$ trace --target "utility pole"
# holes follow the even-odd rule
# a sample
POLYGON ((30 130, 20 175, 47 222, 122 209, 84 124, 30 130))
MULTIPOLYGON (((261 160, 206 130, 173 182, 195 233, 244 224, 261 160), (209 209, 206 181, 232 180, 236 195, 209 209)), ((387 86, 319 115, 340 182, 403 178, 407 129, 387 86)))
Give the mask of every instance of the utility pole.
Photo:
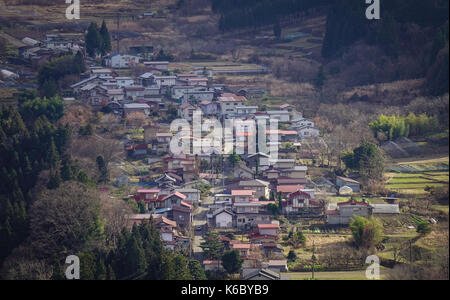
POLYGON ((314 281, 315 277, 315 265, 316 261, 315 250, 315 242, 313 239, 313 246, 312 253, 313 251, 312 258, 312 278, 314 281))
POLYGON ((120 52, 120 37, 119 33, 120 27, 120 16, 121 15, 117 14, 117 29, 116 33, 117 47, 117 52, 120 52))

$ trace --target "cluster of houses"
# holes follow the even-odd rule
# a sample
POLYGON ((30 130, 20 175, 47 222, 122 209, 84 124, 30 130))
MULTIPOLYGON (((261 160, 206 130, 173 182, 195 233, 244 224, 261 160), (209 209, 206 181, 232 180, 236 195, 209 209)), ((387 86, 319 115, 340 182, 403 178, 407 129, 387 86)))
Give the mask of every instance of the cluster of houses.
MULTIPOLYGON (((306 119, 291 104, 283 104, 273 110, 262 110, 257 106, 248 105, 247 91, 231 92, 222 85, 214 85, 206 70, 183 74, 169 73, 169 61, 148 61, 140 55, 113 53, 103 58, 103 66, 91 67, 82 80, 71 86, 73 94, 77 99, 96 108, 109 107, 119 117, 127 117, 138 112, 148 117, 144 130, 144 139, 139 141, 129 141, 123 146, 129 156, 146 158, 150 155, 157 156, 159 167, 149 166, 153 184, 151 189, 139 189, 131 198, 145 207, 146 213, 129 216, 130 224, 151 218, 160 230, 165 247, 169 249, 187 249, 192 246, 190 233, 193 225, 194 208, 200 205, 207 208, 207 229, 216 229, 221 232, 232 231, 245 233, 249 239, 239 241, 223 235, 219 236, 226 249, 238 250, 244 261, 243 279, 281 279, 280 272, 287 270, 287 263, 279 244, 280 226, 274 215, 274 209, 284 215, 292 217, 309 217, 326 219, 329 225, 348 224, 353 215, 369 216, 375 213, 398 213, 394 206, 378 206, 352 200, 335 206, 328 206, 316 196, 318 191, 330 190, 343 195, 360 192, 360 183, 351 178, 337 177, 335 183, 324 179, 314 182, 307 175, 308 167, 297 163, 304 152, 302 146, 305 139, 312 140, 321 138, 313 120, 306 119), (277 120, 280 126, 276 129, 266 130, 265 134, 276 134, 277 140, 268 142, 268 146, 276 142, 279 156, 274 157, 263 151, 250 151, 250 146, 259 134, 260 127, 248 127, 242 132, 234 128, 230 140, 235 145, 249 150, 239 155, 238 160, 231 163, 226 155, 204 152, 202 146, 207 137, 195 135, 191 125, 182 138, 191 139, 190 150, 180 153, 172 153, 169 148, 176 133, 172 132, 169 123, 156 123, 168 115, 170 106, 175 108, 176 116, 192 124, 197 111, 208 117, 213 117, 223 124, 232 118, 257 124, 277 120), (119 69, 130 68, 138 64, 145 67, 145 72, 137 77, 118 76, 119 69), (210 201, 204 204, 207 193, 202 195, 201 188, 207 185, 215 188, 210 201), (212 163, 218 157, 223 161, 220 172, 214 170, 212 163), (209 171, 199 171, 202 160, 210 164, 209 171)), ((206 270, 222 270, 222 262, 206 260, 202 263, 206 270)))
POLYGON ((134 223, 139 223, 145 220, 153 219, 157 226, 161 231, 163 242, 166 248, 174 250, 189 249, 190 243, 190 238, 189 233, 192 226, 193 218, 193 206, 200 201, 200 190, 185 185, 181 185, 182 180, 176 174, 166 173, 156 180, 157 186, 151 189, 138 189, 134 195, 130 195, 130 198, 143 205, 146 211, 146 213, 132 215, 128 217, 131 225, 134 223))
POLYGON ((24 46, 18 47, 19 57, 30 60, 33 66, 39 66, 46 62, 47 62, 63 53, 75 54, 79 51, 84 52, 84 41, 77 36, 56 34, 47 34, 44 40, 41 41, 28 37, 21 39, 24 46))

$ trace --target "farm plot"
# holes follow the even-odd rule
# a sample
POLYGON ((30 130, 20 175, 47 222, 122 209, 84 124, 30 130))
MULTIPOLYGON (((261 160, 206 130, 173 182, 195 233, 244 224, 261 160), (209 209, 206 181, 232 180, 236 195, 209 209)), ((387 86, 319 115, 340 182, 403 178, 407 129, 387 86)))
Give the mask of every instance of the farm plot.
POLYGON ((396 191, 407 194, 422 194, 426 193, 425 190, 426 187, 439 187, 443 186, 448 185, 449 179, 448 181, 449 171, 436 171, 434 172, 428 172, 406 173, 391 173, 392 178, 388 180, 386 187, 392 191, 396 191))

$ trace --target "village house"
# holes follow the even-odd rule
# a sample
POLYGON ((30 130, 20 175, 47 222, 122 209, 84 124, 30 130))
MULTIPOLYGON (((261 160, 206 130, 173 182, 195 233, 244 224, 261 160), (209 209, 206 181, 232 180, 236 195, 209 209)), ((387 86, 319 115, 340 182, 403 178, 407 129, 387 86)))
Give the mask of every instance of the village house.
POLYGON ((274 130, 276 131, 267 130, 266 133, 268 135, 274 134, 278 135, 280 141, 283 142, 293 142, 297 140, 298 136, 298 135, 297 131, 293 130, 274 130))
POLYGON ((257 179, 253 180, 247 181, 240 181, 239 183, 239 187, 245 190, 254 190, 255 192, 254 196, 257 200, 258 199, 262 198, 269 199, 270 195, 270 188, 269 190, 270 183, 257 179))
POLYGON ((278 236, 280 229, 280 228, 279 224, 258 224, 257 226, 259 233, 259 235, 264 236, 264 235, 273 236, 278 236))
MULTIPOLYGON (((137 80, 137 84, 141 85, 145 87, 154 87, 156 86, 156 82, 154 80, 154 74, 150 72, 146 72, 138 77, 137 80)), ((158 91, 159 94, 159 87, 157 87, 158 91)))
MULTIPOLYGON (((198 86, 207 87, 208 85, 208 78, 202 77, 195 77, 197 78, 191 77, 187 77, 189 78, 185 78, 186 85, 191 86, 198 86)), ((179 80, 180 80, 179 76, 178 79, 179 80)))
POLYGON ((129 68, 136 65, 140 62, 141 58, 137 56, 134 56, 125 54, 115 53, 111 53, 113 54, 108 55, 103 58, 103 65, 110 68, 119 69, 129 68))
POLYGON ((221 115, 225 117, 236 114, 238 106, 242 106, 247 102, 246 98, 242 96, 238 96, 234 94, 225 93, 218 97, 219 104, 220 102, 220 107, 221 115))
POLYGON ((257 224, 266 223, 270 222, 270 215, 266 213, 263 209, 263 204, 257 201, 248 202, 236 203, 233 204, 233 210, 236 215, 236 224, 237 228, 251 228, 257 225, 257 224))
POLYGON ((106 89, 105 88, 94 83, 90 84, 88 84, 84 86, 78 90, 77 98, 81 99, 84 103, 87 103, 93 106, 103 106, 109 104, 110 100, 110 97, 109 97, 106 89))
POLYGON ((234 250, 238 250, 241 258, 245 258, 249 256, 251 247, 251 244, 247 243, 235 243, 237 244, 233 244, 232 249, 234 250))
POLYGON ((349 224, 353 216, 355 215, 363 217, 368 218, 372 215, 373 211, 373 207, 365 201, 360 202, 353 200, 349 200, 348 202, 337 203, 338 209, 331 210, 327 210, 327 223, 331 225, 349 224))
POLYGON ((281 278, 280 274, 268 269, 269 268, 248 268, 242 270, 241 277, 242 280, 280 280, 281 278))
POLYGON ((130 104, 125 104, 123 105, 124 115, 127 116, 133 113, 138 113, 136 112, 142 113, 147 116, 148 116, 150 112, 150 108, 147 104, 135 103, 128 103, 130 104))
POLYGON ((106 68, 97 67, 91 68, 91 76, 96 76, 101 79, 110 80, 117 76, 116 75, 114 71, 110 69, 106 68))
POLYGON ((307 166, 296 166, 290 169, 284 169, 280 170, 280 175, 281 177, 290 178, 294 178, 301 179, 306 178, 307 170, 307 166))
POLYGON ((163 173, 165 174, 160 177, 158 177, 155 181, 158 185, 158 187, 162 189, 169 190, 173 189, 174 187, 182 182, 182 178, 175 174, 169 173, 163 173))
POLYGON ((125 97, 125 93, 124 93, 123 89, 106 89, 106 94, 109 99, 109 101, 113 102, 120 102, 124 101, 125 97))
POLYGON ((256 171, 260 172, 268 169, 270 165, 269 164, 269 158, 270 156, 264 153, 260 152, 248 155, 246 159, 245 160, 250 168, 256 172, 256 171))
POLYGON ((176 189, 176 193, 177 192, 181 193, 186 196, 186 198, 185 200, 191 203, 195 203, 200 201, 201 197, 201 193, 200 190, 196 189, 192 189, 185 188, 181 189, 176 189))
POLYGON ((277 180, 280 176, 280 171, 276 169, 268 169, 263 172, 263 173, 266 178, 270 181, 277 180))
POLYGON ((177 80, 177 85, 187 85, 187 79, 192 78, 198 78, 198 75, 194 73, 178 73, 180 74, 176 74, 177 80))
POLYGON ((202 101, 199 106, 202 111, 203 115, 208 116, 217 116, 218 114, 218 106, 217 102, 209 101, 202 101))
POLYGON ((298 185, 280 185, 276 187, 276 190, 277 194, 281 194, 283 198, 285 198, 290 194, 298 191, 304 188, 304 186, 298 185))
POLYGON ((307 184, 308 180, 305 178, 279 178, 275 181, 278 183, 276 184, 281 186, 285 185, 299 185, 303 186, 307 184))
POLYGON ((154 81, 159 88, 161 88, 161 93, 166 93, 172 87, 176 85, 176 76, 157 76, 153 75, 154 81))
POLYGON ((165 153, 168 153, 170 149, 170 142, 173 134, 169 133, 159 132, 160 133, 156 133, 156 144, 154 140, 152 142, 152 149, 157 155, 161 155, 165 153))
POLYGON ((298 127, 297 131, 300 139, 313 138, 317 138, 320 134, 320 130, 314 127, 310 126, 309 126, 298 127))
POLYGON ((141 201, 144 202, 149 210, 152 210, 156 208, 159 208, 156 202, 158 199, 159 194, 161 190, 159 189, 138 189, 137 194, 133 197, 137 202, 141 201))
POLYGON ((273 166, 273 168, 278 169, 291 169, 295 167, 296 161, 295 159, 277 159, 275 160, 269 160, 269 162, 271 162, 273 166))
POLYGON ((95 86, 106 81, 106 79, 102 78, 97 75, 93 75, 88 78, 82 80, 70 86, 74 95, 78 95, 81 93, 81 89, 86 86, 88 85, 95 86))
POLYGON ((189 204, 183 201, 181 201, 179 206, 177 205, 172 206, 172 208, 171 212, 169 216, 172 220, 176 221, 178 225, 182 228, 187 228, 188 230, 191 226, 193 219, 192 210, 192 206, 189 204))
POLYGON ((288 269, 287 260, 269 260, 268 263, 265 264, 267 269, 277 273, 284 272, 288 272, 288 269))
POLYGON ((240 162, 236 164, 233 171, 233 174, 235 178, 246 179, 254 179, 256 172, 253 170, 247 167, 244 162, 240 162))
POLYGON ((114 79, 110 79, 109 82, 114 83, 116 83, 119 88, 128 87, 130 87, 134 85, 134 79, 130 77, 115 77, 114 79))
POLYGON ((360 192, 360 188, 361 186, 359 182, 353 179, 339 176, 337 176, 336 179, 336 185, 340 188, 346 186, 350 187, 353 191, 353 192, 358 193, 360 192))
POLYGON ((180 105, 178 109, 178 116, 192 123, 194 111, 198 110, 197 109, 197 108, 190 104, 186 103, 181 105, 180 105))
POLYGON ((302 113, 298 112, 293 105, 289 104, 284 104, 279 106, 280 110, 289 112, 290 114, 290 119, 292 123, 295 120, 302 118, 302 113))
POLYGON ((82 48, 73 38, 69 37, 65 37, 58 34, 47 34, 45 39, 43 43, 45 48, 50 49, 54 51, 70 52, 71 54, 75 54, 79 51, 82 51, 82 48))
POLYGON ((307 211, 314 212, 318 214, 322 213, 323 205, 316 201, 312 200, 311 195, 301 190, 292 193, 287 196, 287 200, 282 202, 282 209, 283 213, 287 215, 292 214, 298 214, 307 211))
POLYGON ((141 98, 145 96, 145 88, 142 86, 127 86, 124 88, 125 92, 125 97, 130 100, 135 101, 139 98, 141 98))
POLYGON ((214 97, 214 91, 208 90, 188 90, 183 93, 182 99, 183 103, 198 103, 204 101, 212 101, 214 97))
POLYGON ((234 117, 239 118, 246 117, 252 115, 253 115, 257 112, 258 108, 258 106, 237 106, 236 108, 236 112, 234 115, 234 117))
POLYGON ((175 206, 182 206, 182 202, 186 203, 185 200, 186 200, 186 196, 178 192, 174 192, 170 194, 161 199, 162 202, 164 202, 164 208, 172 208, 175 206))
POLYGON ((184 99, 184 95, 189 92, 198 90, 202 90, 200 88, 193 86, 186 86, 174 85, 176 86, 172 86, 170 90, 171 91, 170 95, 173 100, 176 100, 181 101, 184 99))
POLYGON ((249 202, 254 199, 255 199, 255 195, 256 191, 254 190, 233 190, 232 189, 231 194, 233 198, 233 203, 240 203, 249 202))
POLYGON ((232 228, 233 226, 233 222, 235 214, 230 210, 225 208, 220 208, 215 211, 214 211, 212 215, 213 221, 214 222, 213 226, 217 228, 232 228))
POLYGON ((270 119, 275 119, 279 121, 280 122, 289 122, 290 120, 290 112, 286 111, 266 111, 267 115, 269 115, 270 119))

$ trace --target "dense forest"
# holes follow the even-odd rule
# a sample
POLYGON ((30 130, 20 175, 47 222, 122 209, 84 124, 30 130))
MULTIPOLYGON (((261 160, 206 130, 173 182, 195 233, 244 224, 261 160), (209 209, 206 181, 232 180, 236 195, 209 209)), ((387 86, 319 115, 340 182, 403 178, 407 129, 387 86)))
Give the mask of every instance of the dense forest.
POLYGON ((59 98, 39 100, 32 94, 24 94, 18 108, 3 106, 0 111, 0 160, 1 166, 0 177, 0 245, 0 262, 9 254, 11 250, 23 241, 28 234, 27 211, 33 200, 31 191, 37 181, 39 173, 44 170, 56 170, 60 159, 65 151, 71 133, 69 127, 57 126, 54 120, 62 117, 62 103, 59 98))
POLYGON ((322 56, 327 59, 335 59, 342 56, 352 45, 359 41, 373 47, 377 47, 383 51, 384 56, 395 64, 414 59, 414 69, 409 71, 407 75, 401 75, 401 70, 396 70, 394 76, 390 76, 385 72, 384 80, 399 80, 417 77, 426 77, 428 92, 434 96, 441 95, 449 91, 448 50, 448 35, 449 2, 437 0, 429 1, 411 0, 401 0, 385 1, 381 7, 381 20, 366 20, 365 15, 366 6, 363 1, 353 0, 337 1, 329 10, 327 18, 326 33, 322 49, 322 56))
POLYGON ((274 0, 276 1, 260 0, 211 0, 213 12, 221 14, 219 25, 220 30, 225 31, 247 27, 256 27, 276 23, 280 17, 300 12, 303 12, 311 8, 332 3, 332 0, 274 0))

